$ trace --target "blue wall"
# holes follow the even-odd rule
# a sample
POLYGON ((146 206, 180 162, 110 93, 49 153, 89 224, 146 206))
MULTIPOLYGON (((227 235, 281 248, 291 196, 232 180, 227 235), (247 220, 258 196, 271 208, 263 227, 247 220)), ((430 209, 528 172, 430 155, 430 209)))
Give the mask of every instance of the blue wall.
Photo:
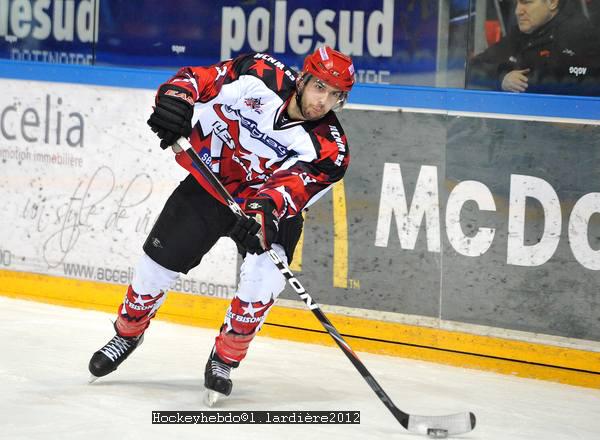
MULTIPOLYGON (((534 117, 567 118, 590 120, 600 120, 600 98, 551 95, 535 95, 439 88, 387 85, 357 84, 351 93, 349 103, 354 104, 417 108, 457 112, 470 112, 493 113, 511 115, 524 115, 534 117)), ((155 89, 173 74, 175 70, 158 70, 109 67, 54 64, 0 60, 0 77, 28 80, 49 81, 131 88, 155 89)))

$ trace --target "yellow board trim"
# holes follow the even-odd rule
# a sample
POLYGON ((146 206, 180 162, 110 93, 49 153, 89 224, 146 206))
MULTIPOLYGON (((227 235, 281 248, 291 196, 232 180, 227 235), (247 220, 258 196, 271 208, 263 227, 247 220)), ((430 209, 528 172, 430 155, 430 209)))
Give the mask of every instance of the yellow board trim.
MULTIPOLYGON (((329 318, 355 351, 359 351, 398 356, 458 366, 600 389, 600 353, 588 351, 431 328, 329 314, 329 318)), ((22 299, 27 299, 65 306, 98 310, 115 313, 122 300, 125 290, 124 286, 20 272, 0 270, 1 295, 22 299)), ((158 314, 156 319, 203 327, 218 329, 230 300, 172 292, 158 314)), ((261 334, 265 336, 317 344, 334 345, 332 339, 322 328, 310 311, 276 306, 271 312, 261 334)))
MULTIPOLYGON (((332 186, 333 212, 334 240, 333 265, 333 271, 332 275, 334 287, 343 288, 348 288, 348 235, 347 212, 344 182, 342 180, 332 186)), ((300 272, 302 269, 304 238, 304 229, 295 248, 293 260, 290 265, 290 269, 295 272, 300 272)))
MULTIPOLYGON (((303 254, 304 238, 304 228, 301 233, 300 237, 296 245, 293 256, 293 259, 289 267, 291 271, 296 272, 300 272, 302 269, 303 254)), ((304 219, 306 219, 305 215, 306 214, 302 213, 304 219)))
POLYGON ((348 233, 347 216, 345 192, 343 180, 333 185, 333 210, 334 232, 334 246, 333 269, 333 286, 340 288, 347 288, 348 280, 348 233))

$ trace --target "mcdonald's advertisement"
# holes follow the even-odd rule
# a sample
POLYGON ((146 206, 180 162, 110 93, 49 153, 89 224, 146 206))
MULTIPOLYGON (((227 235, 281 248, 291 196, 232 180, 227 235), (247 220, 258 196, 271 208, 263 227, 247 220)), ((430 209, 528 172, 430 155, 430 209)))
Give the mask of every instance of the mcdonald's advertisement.
MULTIPOLYGON (((339 115, 349 140, 351 164, 343 183, 306 213, 304 239, 293 265, 317 302, 368 311, 389 312, 582 339, 600 340, 597 293, 600 277, 600 168, 600 127, 596 126, 399 112, 345 110, 339 115)), ((290 291, 285 298, 294 298, 290 291)))

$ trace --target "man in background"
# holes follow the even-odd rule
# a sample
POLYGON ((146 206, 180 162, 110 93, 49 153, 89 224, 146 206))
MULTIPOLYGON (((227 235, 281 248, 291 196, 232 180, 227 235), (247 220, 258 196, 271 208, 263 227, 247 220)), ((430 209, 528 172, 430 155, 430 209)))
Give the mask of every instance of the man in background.
POLYGON ((600 32, 596 29, 580 14, 575 13, 576 8, 566 8, 566 0, 517 0, 515 11, 517 27, 509 32, 507 36, 471 60, 468 67, 467 80, 467 87, 520 93, 522 92, 600 96, 600 32))

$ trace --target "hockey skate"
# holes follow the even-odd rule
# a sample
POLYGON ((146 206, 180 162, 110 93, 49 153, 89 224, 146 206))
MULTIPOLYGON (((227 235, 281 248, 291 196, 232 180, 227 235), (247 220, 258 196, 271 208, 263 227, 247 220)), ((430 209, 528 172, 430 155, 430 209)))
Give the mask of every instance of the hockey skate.
POLYGON ((89 363, 89 370, 91 374, 90 383, 94 382, 97 378, 102 377, 116 370, 121 363, 143 342, 143 334, 137 337, 123 337, 117 334, 103 347, 94 353, 89 363))
POLYGON ((215 405, 217 401, 229 395, 232 389, 232 382, 229 378, 231 369, 237 367, 237 363, 233 365, 229 365, 219 358, 214 348, 213 349, 205 367, 205 388, 204 401, 207 406, 211 407, 215 405))

